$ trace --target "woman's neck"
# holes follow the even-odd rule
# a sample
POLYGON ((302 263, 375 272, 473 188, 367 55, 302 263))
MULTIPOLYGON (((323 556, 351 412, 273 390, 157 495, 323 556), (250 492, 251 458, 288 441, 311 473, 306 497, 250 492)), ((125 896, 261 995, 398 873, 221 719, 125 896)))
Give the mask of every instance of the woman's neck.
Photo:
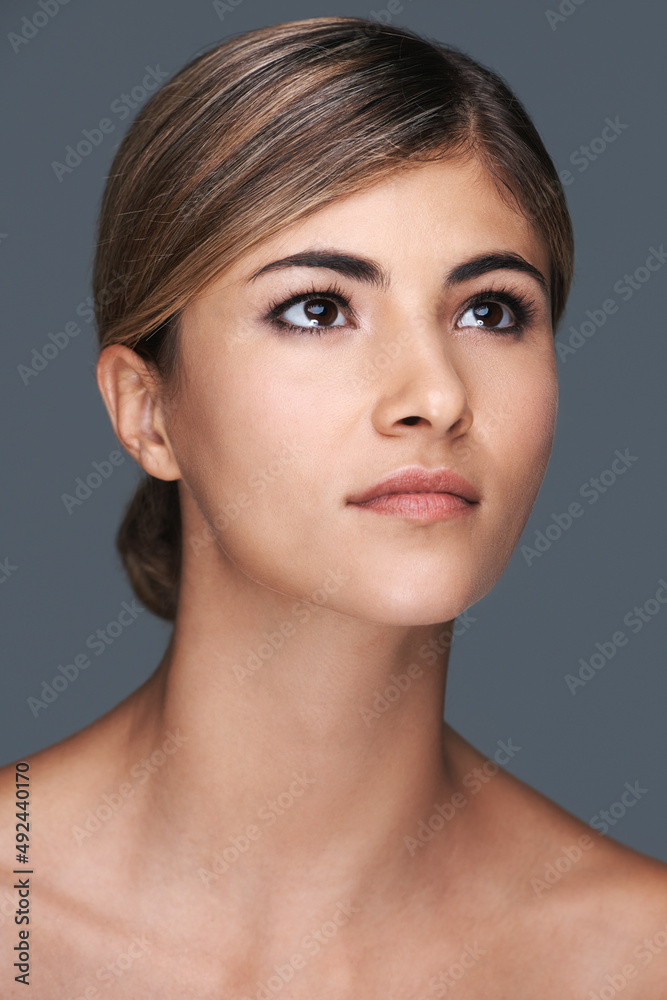
MULTIPOLYGON (((156 862, 161 857, 176 880, 196 872, 207 885, 224 871, 227 885, 250 876, 250 870, 272 873, 268 881, 285 903, 285 888, 308 871, 308 892, 355 897, 386 885, 393 894, 403 880, 414 880, 416 860, 407 845, 438 804, 454 792, 454 781, 443 747, 445 678, 453 623, 405 627, 377 625, 348 617, 321 605, 290 598, 247 580, 234 588, 218 588, 199 579, 194 587, 182 586, 177 622, 161 666, 138 693, 127 751, 129 764, 146 757, 170 736, 176 746, 163 766, 154 766, 146 786, 145 809, 136 817, 156 862)), ((256 890, 267 893, 267 879, 256 890)))

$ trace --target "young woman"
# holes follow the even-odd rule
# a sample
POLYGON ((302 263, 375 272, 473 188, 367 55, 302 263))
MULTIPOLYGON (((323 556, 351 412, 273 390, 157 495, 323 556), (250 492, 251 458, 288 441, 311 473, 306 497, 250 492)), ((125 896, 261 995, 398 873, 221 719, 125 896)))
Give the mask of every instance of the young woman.
MULTIPOLYGON (((139 1000, 307 998, 519 998, 665 997, 667 963, 667 868, 606 838, 503 770, 518 748, 509 740, 488 760, 442 720, 453 621, 497 582, 527 521, 550 455, 558 401, 553 332, 563 311, 572 276, 572 231, 558 175, 526 112, 499 78, 466 56, 401 29, 343 17, 310 19, 246 33, 219 45, 177 74, 145 105, 117 151, 102 205, 94 281, 100 344, 98 384, 119 441, 147 473, 120 526, 118 545, 139 601, 175 625, 166 653, 150 680, 107 715, 68 739, 29 758, 34 826, 30 862, 36 884, 29 939, 10 920, 3 925, 4 955, 33 953, 32 996, 52 1000, 114 996, 139 1000), (124 295, 104 294, 121 276, 124 295)), ((15 764, 3 770, 4 815, 12 815, 17 773, 15 764)), ((23 877, 7 864, 7 886, 23 877)), ((21 995, 17 980, 2 995, 21 995)))

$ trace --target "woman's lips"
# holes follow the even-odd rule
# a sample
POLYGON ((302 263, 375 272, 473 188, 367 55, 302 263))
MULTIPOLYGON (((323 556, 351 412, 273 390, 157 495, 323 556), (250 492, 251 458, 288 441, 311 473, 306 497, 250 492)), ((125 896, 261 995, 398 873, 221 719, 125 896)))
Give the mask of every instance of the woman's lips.
POLYGON ((434 520, 453 517, 472 511, 479 502, 479 494, 469 482, 453 470, 443 468, 430 470, 420 466, 409 466, 395 471, 374 485, 350 498, 347 503, 379 513, 425 520, 434 520))
POLYGON ((387 514, 422 520, 437 520, 463 514, 473 510, 475 505, 459 496, 448 493, 419 493, 388 494, 355 505, 362 509, 373 510, 381 514, 387 514))

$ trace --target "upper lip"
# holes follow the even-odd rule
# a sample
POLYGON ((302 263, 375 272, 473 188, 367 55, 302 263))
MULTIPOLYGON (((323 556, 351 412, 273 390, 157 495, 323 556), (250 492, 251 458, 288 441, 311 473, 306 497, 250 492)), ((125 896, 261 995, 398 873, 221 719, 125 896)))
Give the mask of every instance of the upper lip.
POLYGON ((435 493, 450 493, 461 497, 471 503, 479 502, 479 494, 471 484, 459 474, 447 468, 429 469, 416 465, 401 468, 390 474, 374 485, 348 499, 348 503, 361 503, 384 495, 422 492, 435 493))

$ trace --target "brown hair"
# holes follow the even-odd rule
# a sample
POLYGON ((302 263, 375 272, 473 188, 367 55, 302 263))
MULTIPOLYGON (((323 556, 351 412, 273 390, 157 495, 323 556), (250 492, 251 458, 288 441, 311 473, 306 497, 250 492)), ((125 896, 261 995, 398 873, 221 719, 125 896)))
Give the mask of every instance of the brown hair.
MULTIPOLYGON (((178 320, 181 311, 207 284, 256 245, 341 196, 356 192, 395 170, 424 161, 461 155, 476 157, 492 175, 502 197, 531 220, 550 251, 553 329, 563 313, 572 278, 574 249, 571 223, 558 173, 525 109, 499 76, 456 49, 421 37, 408 29, 354 17, 317 17, 250 31, 221 43, 176 73, 141 109, 119 146, 106 184, 99 218, 93 284, 100 349, 115 343, 127 345, 149 362, 165 391, 173 389, 178 370, 178 320), (123 294, 104 294, 123 274, 123 294)), ((177 607, 182 541, 177 482, 145 476, 125 512, 116 543, 136 595, 157 615, 173 621, 177 607)))

